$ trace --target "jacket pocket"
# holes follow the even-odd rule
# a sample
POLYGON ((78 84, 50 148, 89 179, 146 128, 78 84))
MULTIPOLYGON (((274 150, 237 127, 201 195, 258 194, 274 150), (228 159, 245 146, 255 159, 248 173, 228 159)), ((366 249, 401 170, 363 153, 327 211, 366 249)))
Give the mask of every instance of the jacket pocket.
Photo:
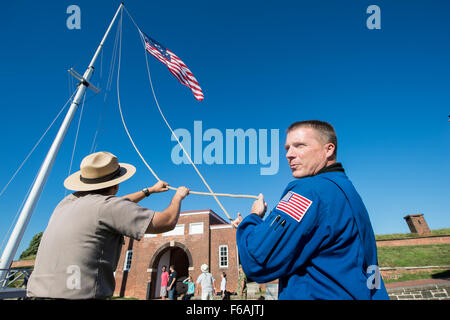
POLYGON ((288 226, 282 226, 279 224, 274 224, 273 226, 269 227, 263 241, 253 251, 253 258, 260 264, 265 264, 276 249, 280 241, 287 230, 288 226))

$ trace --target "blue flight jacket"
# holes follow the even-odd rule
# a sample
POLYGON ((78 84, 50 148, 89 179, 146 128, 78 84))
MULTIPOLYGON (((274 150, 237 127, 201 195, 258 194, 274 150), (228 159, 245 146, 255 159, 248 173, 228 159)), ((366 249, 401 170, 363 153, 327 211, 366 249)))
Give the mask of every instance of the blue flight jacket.
POLYGON ((240 224, 237 230, 237 242, 241 264, 246 275, 257 283, 264 283, 279 279, 279 300, 303 300, 316 299, 339 300, 344 299, 383 300, 389 298, 380 274, 378 267, 376 242, 367 211, 360 197, 344 172, 326 172, 315 176, 298 179, 290 183, 284 191, 281 199, 287 201, 294 192, 312 202, 299 221, 292 216, 286 209, 282 210, 279 206, 275 207, 265 220, 254 214, 247 216, 240 224))

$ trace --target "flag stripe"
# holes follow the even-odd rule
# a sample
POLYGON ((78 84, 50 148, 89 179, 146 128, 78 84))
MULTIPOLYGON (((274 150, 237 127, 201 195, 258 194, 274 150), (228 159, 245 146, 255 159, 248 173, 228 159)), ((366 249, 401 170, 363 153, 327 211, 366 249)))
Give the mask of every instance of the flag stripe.
POLYGON ((308 206, 308 205, 303 204, 296 200, 297 199, 292 198, 291 201, 296 205, 302 209, 307 210, 308 206))
POLYGON ((307 202, 303 200, 297 198, 293 196, 292 198, 292 202, 293 201, 302 207, 306 208, 307 209, 310 204, 310 202, 307 202))
POLYGON ((305 203, 307 204, 311 203, 311 201, 301 196, 295 194, 292 196, 296 199, 300 200, 305 203))
POLYGON ((276 209, 286 213, 296 220, 296 221, 300 222, 303 217, 311 205, 312 201, 294 192, 289 191, 280 201, 276 207, 276 209))
POLYGON ((300 201, 302 200, 296 199, 293 195, 289 201, 291 201, 296 205, 302 208, 307 209, 309 205, 310 204, 306 204, 302 202, 300 201))
POLYGON ((147 36, 141 32, 145 42, 145 49, 158 60, 166 65, 171 73, 175 76, 180 83, 190 88, 194 96, 198 100, 203 100, 204 96, 202 90, 193 74, 179 57, 175 55, 172 51, 163 47, 158 43, 147 36))
POLYGON ((279 205, 278 203, 277 209, 278 209, 287 213, 296 218, 297 220, 301 218, 303 216, 301 215, 296 213, 290 209, 290 207, 284 205, 280 203, 279 205))
POLYGON ((297 216, 301 216, 302 214, 302 212, 301 211, 297 211, 294 207, 291 206, 287 203, 280 202, 279 205, 281 207, 285 209, 287 209, 294 213, 297 216))

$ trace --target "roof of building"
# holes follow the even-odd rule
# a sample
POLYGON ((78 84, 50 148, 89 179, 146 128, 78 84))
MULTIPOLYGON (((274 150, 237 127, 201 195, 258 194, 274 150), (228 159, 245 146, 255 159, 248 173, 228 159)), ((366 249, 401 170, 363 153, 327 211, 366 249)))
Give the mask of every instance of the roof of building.
POLYGON ((184 216, 202 214, 208 214, 215 219, 211 221, 211 225, 217 225, 230 224, 211 209, 206 209, 204 210, 184 211, 183 210, 180 214, 180 216, 184 216))

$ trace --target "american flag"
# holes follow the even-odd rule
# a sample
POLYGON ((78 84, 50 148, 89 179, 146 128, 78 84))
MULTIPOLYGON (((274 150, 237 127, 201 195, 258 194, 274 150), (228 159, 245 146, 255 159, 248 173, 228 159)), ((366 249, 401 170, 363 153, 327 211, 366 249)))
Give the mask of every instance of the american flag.
POLYGON ((289 191, 281 200, 276 207, 276 209, 286 213, 297 221, 300 222, 304 215, 312 204, 312 201, 294 192, 289 191))
POLYGON ((196 79, 192 73, 179 57, 156 41, 145 34, 146 33, 140 32, 145 42, 145 49, 156 58, 167 66, 170 72, 184 85, 190 88, 196 99, 200 101, 204 99, 203 93, 196 79))

